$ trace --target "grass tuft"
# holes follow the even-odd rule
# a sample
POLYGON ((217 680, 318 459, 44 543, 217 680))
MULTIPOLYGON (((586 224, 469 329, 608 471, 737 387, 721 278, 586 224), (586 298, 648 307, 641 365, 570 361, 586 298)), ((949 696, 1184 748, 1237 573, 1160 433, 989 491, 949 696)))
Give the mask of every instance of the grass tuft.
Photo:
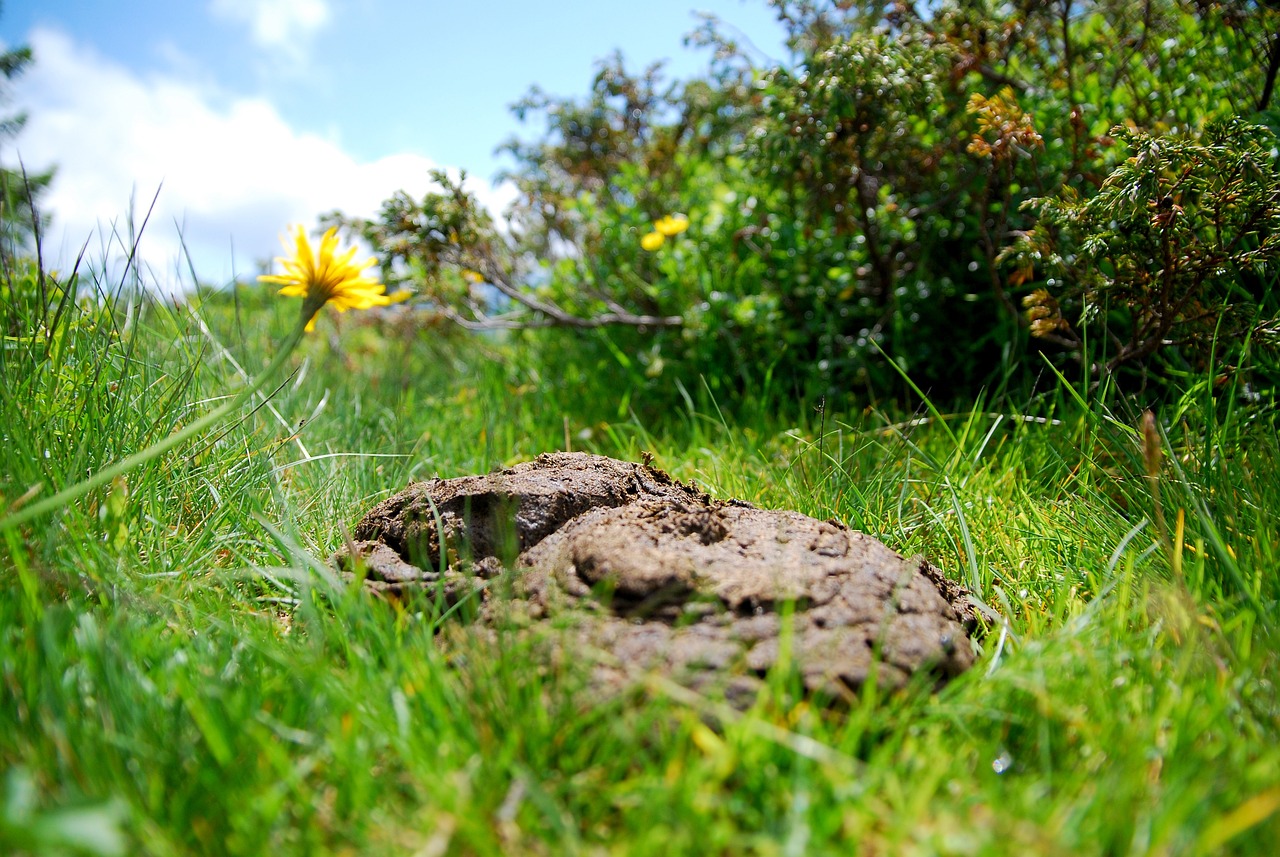
MULTIPOLYGON (((520 348, 418 330, 397 312, 327 320, 296 354, 289 382, 234 422, 3 538, 0 592, 0 852, 33 854, 552 853, 1273 854, 1280 839, 1280 724, 1275 637, 1280 498, 1275 427, 1206 387, 1168 416, 1145 419, 1112 393, 1069 389, 1028 403, 985 400, 966 413, 883 414, 848 401, 716 401, 708 386, 684 389, 682 411, 642 420, 643 403, 572 367, 537 367, 520 348), (941 566, 990 608, 977 667, 941 691, 869 692, 840 714, 797 700, 781 675, 755 708, 743 714, 657 681, 629 698, 584 706, 580 664, 550 667, 512 640, 439 648, 459 624, 340 591, 324 564, 366 508, 414 479, 481 472, 566 446, 654 463, 714 494, 841 520, 941 566)), ((272 358, 296 311, 257 288, 197 293, 183 306, 14 263, 2 278, 0 503, 14 510, 172 433, 244 386, 272 358)))

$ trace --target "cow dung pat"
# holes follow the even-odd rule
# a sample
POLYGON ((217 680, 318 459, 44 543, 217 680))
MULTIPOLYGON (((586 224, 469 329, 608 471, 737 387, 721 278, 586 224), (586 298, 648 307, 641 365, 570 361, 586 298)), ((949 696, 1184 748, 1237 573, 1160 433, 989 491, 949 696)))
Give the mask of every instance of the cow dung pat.
MULTIPOLYGON (((374 507, 357 526, 353 546, 363 566, 364 586, 393 598, 424 590, 452 603, 478 590, 477 632, 518 625, 529 633, 541 628, 562 653, 591 655, 594 678, 605 686, 623 688, 653 670, 698 691, 724 691, 734 702, 750 702, 766 673, 783 661, 797 672, 806 690, 839 698, 855 692, 874 674, 878 687, 898 687, 922 671, 939 684, 972 666, 974 611, 965 591, 923 560, 904 558, 870 536, 793 512, 760 509, 739 501, 719 501, 650 467, 582 453, 553 453, 493 474, 419 482, 374 507)), ((349 577, 356 569, 345 551, 336 560, 349 577)))

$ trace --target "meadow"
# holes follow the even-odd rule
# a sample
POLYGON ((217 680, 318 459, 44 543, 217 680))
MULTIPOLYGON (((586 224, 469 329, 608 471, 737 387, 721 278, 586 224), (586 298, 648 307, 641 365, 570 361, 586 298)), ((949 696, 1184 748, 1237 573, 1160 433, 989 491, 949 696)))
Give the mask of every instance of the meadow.
MULTIPOLYGON (((770 389, 735 396, 680 384, 674 408, 623 395, 614 365, 535 360, 517 343, 419 323, 404 306, 321 318, 278 376, 245 406, 187 443, 32 521, 0 528, 0 852, 18 854, 1274 854, 1280 839, 1280 737, 1276 629, 1280 449, 1272 416, 1249 407, 1234 384, 1197 383, 1149 424, 1124 395, 1063 379, 1023 401, 992 393, 965 409, 875 407, 852 395, 815 400, 770 389), (808 704, 784 670, 748 712, 654 682, 621 699, 590 701, 574 664, 552 669, 516 642, 447 658, 435 644, 439 627, 459 618, 392 606, 338 582, 326 562, 367 508, 415 479, 481 473, 567 447, 638 461, 642 457, 715 495, 839 520, 940 566, 990 606, 976 667, 941 690, 868 691, 840 711, 808 704)), ((77 289, 20 260, 3 272, 0 496, 7 516, 190 424, 240 391, 277 356, 297 320, 298 305, 262 285, 196 293, 178 303, 84 274, 77 289)))

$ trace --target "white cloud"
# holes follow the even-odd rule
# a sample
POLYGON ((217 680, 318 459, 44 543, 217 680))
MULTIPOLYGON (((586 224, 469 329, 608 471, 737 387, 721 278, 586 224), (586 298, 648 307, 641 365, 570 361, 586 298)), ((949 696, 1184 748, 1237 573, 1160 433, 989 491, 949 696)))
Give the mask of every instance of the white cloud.
MULTIPOLYGON (((423 155, 404 153, 360 162, 330 140, 293 130, 267 101, 258 98, 230 97, 209 87, 166 77, 140 77, 53 29, 35 29, 28 39, 38 59, 14 88, 16 107, 31 111, 27 127, 3 154, 10 165, 20 156, 30 171, 57 165, 55 182, 42 203, 55 219, 47 249, 63 269, 88 238, 90 254, 101 254, 102 234, 109 235, 113 224, 124 233, 131 195, 136 197, 134 215, 139 223, 158 187, 159 199, 144 236, 140 252, 163 290, 171 289, 186 276, 178 225, 201 280, 220 283, 255 272, 255 262, 281 254, 278 237, 291 222, 314 228, 318 215, 338 208, 349 215, 372 216, 382 201, 399 188, 418 195, 430 188, 428 172, 435 164, 423 155)), ((511 190, 470 180, 467 184, 495 211, 511 198, 511 190)))
POLYGON ((247 25, 255 43, 266 48, 292 51, 297 49, 300 38, 308 37, 327 23, 330 17, 330 10, 327 0, 210 0, 209 9, 216 17, 247 25))

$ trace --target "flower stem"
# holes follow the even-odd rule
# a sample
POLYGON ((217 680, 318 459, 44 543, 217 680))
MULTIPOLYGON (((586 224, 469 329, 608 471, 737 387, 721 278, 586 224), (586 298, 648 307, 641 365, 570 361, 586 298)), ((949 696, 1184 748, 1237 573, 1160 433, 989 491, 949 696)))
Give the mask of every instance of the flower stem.
POLYGON ((53 495, 0 519, 0 531, 9 530, 51 511, 55 511, 125 473, 181 445, 205 431, 239 409, 275 375, 285 363, 302 338, 309 318, 305 312, 296 327, 284 342, 273 360, 252 383, 232 399, 187 426, 152 445, 110 465, 53 495))

